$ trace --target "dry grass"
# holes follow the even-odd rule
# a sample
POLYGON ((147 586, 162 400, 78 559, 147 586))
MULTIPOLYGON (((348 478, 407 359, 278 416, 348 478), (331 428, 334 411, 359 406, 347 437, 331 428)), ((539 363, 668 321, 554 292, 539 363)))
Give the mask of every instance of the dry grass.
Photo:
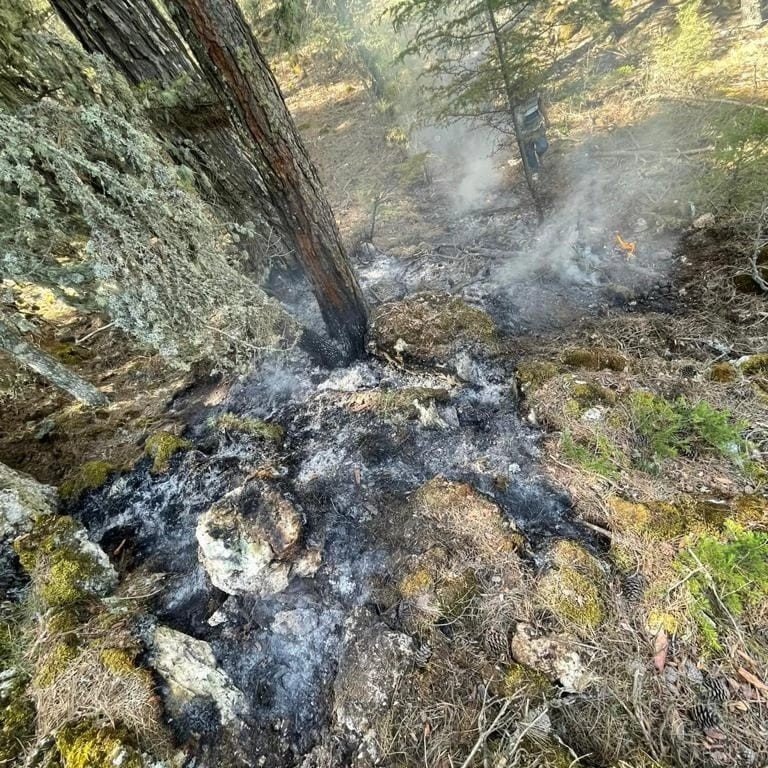
POLYGON ((54 621, 41 619, 33 642, 28 652, 35 670, 28 691, 36 706, 38 735, 42 738, 67 724, 89 721, 126 729, 140 742, 159 754, 167 747, 159 702, 151 674, 133 663, 139 649, 130 632, 130 620, 102 614, 84 624, 76 624, 70 629, 56 627, 54 621))

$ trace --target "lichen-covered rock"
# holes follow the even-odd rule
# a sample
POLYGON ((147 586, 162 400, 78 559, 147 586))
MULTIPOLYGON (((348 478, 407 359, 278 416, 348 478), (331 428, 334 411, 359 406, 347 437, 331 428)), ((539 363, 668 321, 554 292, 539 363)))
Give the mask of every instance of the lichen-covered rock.
POLYGON ((439 293, 424 293, 399 301, 382 304, 373 313, 370 329, 369 346, 373 352, 401 360, 406 360, 427 365, 446 364, 461 350, 468 349, 475 354, 488 356, 496 354, 501 350, 498 330, 491 318, 482 310, 472 307, 458 297, 439 293))
POLYGON ((291 575, 312 576, 320 565, 316 553, 300 552, 299 544, 302 529, 301 521, 293 505, 274 489, 262 482, 250 482, 228 494, 208 509, 199 519, 196 532, 199 548, 199 557, 213 584, 229 594, 251 594, 266 595, 278 593, 287 587, 291 575))
POLYGON ((573 649, 574 643, 564 636, 542 635, 530 624, 520 622, 516 626, 510 645, 511 654, 515 661, 544 675, 550 680, 559 683, 565 691, 578 692, 584 691, 593 679, 584 667, 578 653, 573 649))
POLYGON ((197 698, 209 698, 216 704, 222 726, 238 722, 246 709, 246 701, 244 695, 234 684, 225 671, 220 668, 209 644, 164 626, 157 626, 153 632, 150 663, 167 685, 170 710, 179 709, 197 698))
POLYGON ((115 728, 108 726, 101 727, 87 722, 75 724, 68 724, 56 733, 55 741, 62 768, 142 768, 145 764, 138 750, 121 734, 115 728))
POLYGON ((415 649, 413 638, 389 629, 386 625, 374 621, 370 613, 361 609, 352 614, 345 624, 339 668, 334 685, 334 715, 337 726, 346 731, 357 744, 356 765, 374 765, 382 754, 377 739, 377 722, 390 712, 404 675, 411 665, 415 649))
POLYGON ((36 517, 55 512, 57 504, 56 490, 49 486, 41 484, 28 475, 15 471, 0 462, 0 541, 7 541, 31 530, 36 517))

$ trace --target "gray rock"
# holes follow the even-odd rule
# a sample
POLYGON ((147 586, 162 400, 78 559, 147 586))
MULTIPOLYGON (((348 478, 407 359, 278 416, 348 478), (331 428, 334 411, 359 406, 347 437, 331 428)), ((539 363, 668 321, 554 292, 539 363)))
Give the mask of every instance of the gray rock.
POLYGON ((208 643, 164 626, 157 626, 153 632, 150 659, 150 664, 165 681, 168 687, 171 711, 176 710, 180 711, 187 705, 197 699, 210 698, 217 707, 222 725, 239 722, 246 709, 246 701, 244 695, 233 683, 227 674, 218 665, 212 650, 208 643))
POLYGON ((30 476, 16 471, 0 463, 0 541, 9 540, 31 531, 34 518, 40 515, 55 513, 57 505, 57 493, 55 488, 39 483, 30 476))
POLYGON ((334 715, 337 726, 347 732, 358 745, 357 764, 375 764, 380 757, 376 736, 376 721, 387 714, 395 702, 395 697, 403 676, 412 666, 416 649, 413 639, 409 636, 392 630, 382 623, 376 622, 368 611, 359 609, 348 618, 345 625, 339 669, 334 685, 334 715))
POLYGON ((263 596, 279 593, 285 589, 292 575, 306 577, 314 575, 320 564, 319 553, 300 550, 298 545, 302 530, 301 520, 293 505, 274 489, 262 482, 251 482, 229 493, 209 508, 199 519, 196 532, 199 549, 199 559, 215 586, 231 595, 252 594, 263 596))

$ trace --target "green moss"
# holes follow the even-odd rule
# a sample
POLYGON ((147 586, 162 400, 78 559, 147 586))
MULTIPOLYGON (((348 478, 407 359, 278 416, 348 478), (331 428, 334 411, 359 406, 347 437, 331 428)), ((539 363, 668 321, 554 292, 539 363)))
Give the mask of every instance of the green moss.
POLYGON ((714 651, 722 651, 721 626, 727 630, 731 624, 726 611, 737 618, 748 609, 762 609, 768 599, 768 534, 757 531, 749 531, 733 521, 726 521, 724 536, 703 535, 688 549, 680 555, 678 563, 680 569, 689 577, 687 583, 692 599, 690 611, 698 627, 700 638, 707 649, 714 651))
POLYGON ((146 455, 153 459, 152 471, 155 473, 161 473, 166 471, 170 464, 170 459, 178 452, 190 448, 192 444, 186 440, 166 431, 159 431, 148 437, 145 443, 145 451, 146 455))
POLYGON ((59 490, 62 498, 69 501, 76 501, 84 492, 98 488, 104 485, 111 473, 115 472, 117 468, 110 462, 102 460, 94 460, 83 464, 62 483, 59 490))
POLYGON ((598 347, 580 348, 567 351, 563 356, 563 362, 569 366, 594 371, 603 370, 624 371, 628 364, 628 359, 617 351, 598 347))
POLYGON ((284 440, 285 431, 281 425, 261 420, 246 417, 242 417, 230 412, 226 412, 217 416, 214 421, 214 426, 219 430, 239 433, 279 444, 284 440))
POLYGON ((586 471, 609 478, 617 476, 622 466, 622 457, 618 448, 605 436, 596 434, 586 444, 575 441, 570 432, 566 431, 561 436, 559 445, 561 453, 566 460, 577 465, 586 471))
POLYGON ((552 684, 545 675, 527 666, 513 662, 505 668, 503 676, 498 687, 498 694, 505 697, 512 697, 522 694, 527 698, 541 697, 552 689, 552 684))
POLYGON ((730 363, 724 362, 713 364, 710 370, 710 379, 717 382, 726 383, 734 381, 736 379, 737 371, 730 363))
POLYGON ((141 768, 142 762, 140 755, 123 734, 111 727, 98 727, 87 722, 74 725, 67 725, 56 733, 56 745, 63 768, 141 768))
POLYGON ((599 583, 603 578, 603 571, 598 560, 580 545, 573 541, 564 539, 555 543, 549 553, 549 558, 552 564, 559 568, 572 568, 594 581, 599 583))
POLYGON ((588 408, 598 405, 614 405, 617 401, 617 396, 615 392, 598 384, 592 383, 579 382, 573 385, 571 395, 582 410, 588 408))
POLYGON ((547 381, 558 375, 558 368, 554 363, 547 361, 528 361, 518 364, 516 371, 516 375, 518 383, 522 392, 526 393, 534 391, 547 381))
POLYGON ((582 573, 574 567, 562 567, 547 572, 538 583, 537 598, 562 621, 569 626, 580 636, 588 637, 601 625, 605 615, 605 607, 600 591, 600 583, 582 573))
POLYGON ((58 642, 54 646, 40 661, 36 670, 34 680, 36 686, 43 688, 49 686, 54 683, 59 676, 79 654, 78 650, 74 645, 64 642, 58 642))
POLYGON ((742 373, 748 376, 760 374, 768 373, 768 353, 750 355, 749 357, 738 365, 742 373))
POLYGON ((20 760, 28 745, 32 743, 35 734, 36 714, 34 703, 26 694, 23 679, 18 678, 6 691, 0 704, 0 765, 18 765, 20 760))

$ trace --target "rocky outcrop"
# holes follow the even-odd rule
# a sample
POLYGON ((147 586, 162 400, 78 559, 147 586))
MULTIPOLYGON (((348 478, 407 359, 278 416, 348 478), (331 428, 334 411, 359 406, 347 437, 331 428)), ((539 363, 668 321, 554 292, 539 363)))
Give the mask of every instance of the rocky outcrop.
POLYGON ((286 588, 291 576, 307 577, 314 575, 320 563, 319 552, 302 550, 299 544, 302 531, 301 520, 293 505, 278 492, 262 482, 251 482, 231 492, 209 508, 199 519, 196 532, 199 549, 199 559, 216 587, 230 594, 254 594, 263 596, 280 592, 286 588))
POLYGON ((336 725, 347 733, 357 745, 356 763, 362 765, 371 765, 376 763, 380 756, 376 736, 377 720, 389 713, 403 676, 411 666, 415 648, 413 639, 407 635, 393 631, 381 623, 370 623, 373 619, 368 611, 358 610, 349 617, 345 624, 342 650, 338 673, 334 684, 335 714, 336 725))
POLYGON ((164 680, 168 688, 167 704, 170 710, 180 710, 187 704, 197 699, 211 699, 216 706, 222 726, 238 722, 246 709, 246 702, 243 694, 219 666, 209 644, 164 626, 157 626, 153 632, 150 664, 164 680))

